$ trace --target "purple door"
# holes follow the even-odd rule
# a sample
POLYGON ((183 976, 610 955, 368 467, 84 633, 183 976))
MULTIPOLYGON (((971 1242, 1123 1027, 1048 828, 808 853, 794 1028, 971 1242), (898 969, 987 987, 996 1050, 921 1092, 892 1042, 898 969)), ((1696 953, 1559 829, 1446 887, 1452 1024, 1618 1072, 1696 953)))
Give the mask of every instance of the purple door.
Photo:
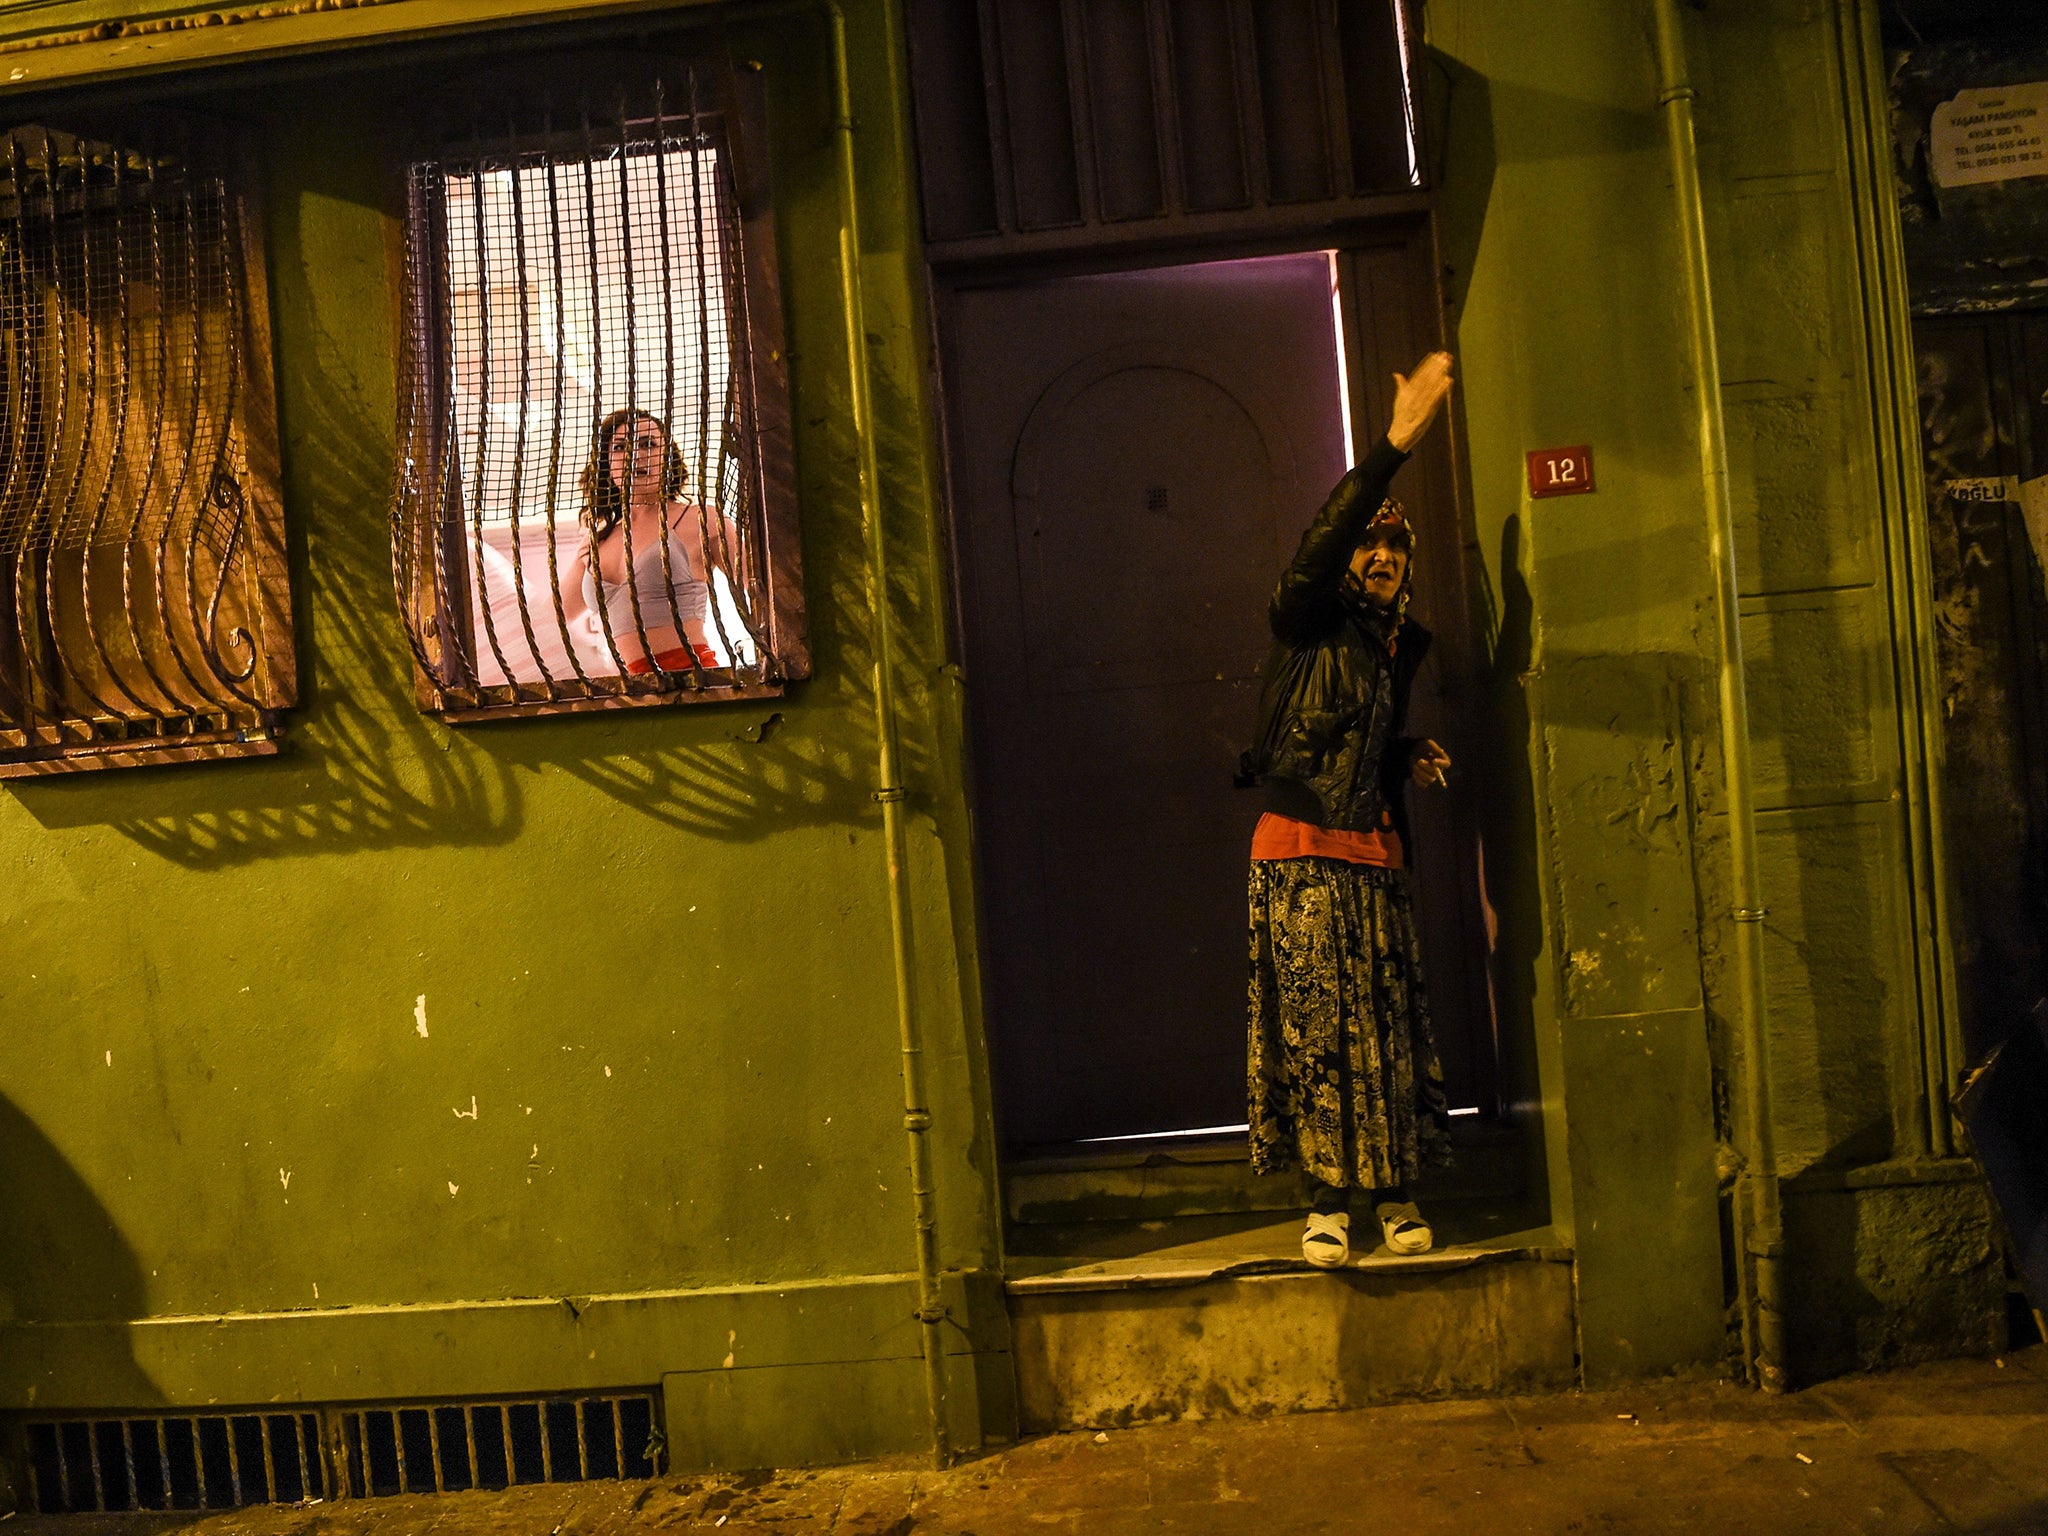
POLYGON ((1258 679, 1270 640, 1263 611, 1274 580, 1322 497, 1349 464, 1330 257, 1309 253, 955 291, 943 315, 987 940, 988 1005, 1005 1142, 1020 1147, 1244 1122, 1245 857, 1258 805, 1230 779, 1252 727, 1258 679))

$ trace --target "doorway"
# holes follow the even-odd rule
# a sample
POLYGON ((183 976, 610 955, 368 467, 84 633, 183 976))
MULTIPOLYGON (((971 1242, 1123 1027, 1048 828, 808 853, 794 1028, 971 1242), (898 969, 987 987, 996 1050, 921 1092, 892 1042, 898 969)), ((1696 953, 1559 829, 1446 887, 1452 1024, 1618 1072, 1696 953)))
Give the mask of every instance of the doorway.
MULTIPOLYGON (((1354 432, 1353 407, 1384 392, 1354 388, 1350 334, 1372 333, 1395 355, 1417 311, 1396 261, 1361 283, 1353 257, 1321 250, 949 289, 940 308, 984 915, 985 990, 1001 1138, 1011 1153, 1163 1136, 1241 1131, 1244 1119, 1245 859, 1260 797, 1232 787, 1270 641, 1264 611, 1274 581, 1326 493, 1382 426, 1378 415, 1354 432)), ((1440 1043, 1458 1105, 1477 1105, 1492 1089, 1492 1040, 1482 940, 1469 916, 1475 851, 1452 817, 1418 823, 1417 866, 1440 1043)), ((1419 465, 1396 486, 1422 524, 1423 548, 1454 569, 1460 544, 1451 507, 1416 507, 1419 465)))

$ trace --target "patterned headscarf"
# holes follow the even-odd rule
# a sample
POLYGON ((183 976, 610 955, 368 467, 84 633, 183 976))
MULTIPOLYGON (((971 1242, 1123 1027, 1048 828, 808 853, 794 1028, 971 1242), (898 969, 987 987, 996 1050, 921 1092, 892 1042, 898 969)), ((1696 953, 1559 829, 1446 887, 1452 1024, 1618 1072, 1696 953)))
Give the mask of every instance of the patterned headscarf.
POLYGON ((1412 594, 1416 534, 1403 506, 1396 498, 1388 496, 1370 520, 1359 541, 1361 547, 1383 535, 1390 542, 1404 549, 1408 556, 1402 583, 1390 608, 1382 609, 1366 600, 1347 572, 1345 587, 1361 617, 1391 653, 1394 647, 1394 638, 1403 623, 1412 594))

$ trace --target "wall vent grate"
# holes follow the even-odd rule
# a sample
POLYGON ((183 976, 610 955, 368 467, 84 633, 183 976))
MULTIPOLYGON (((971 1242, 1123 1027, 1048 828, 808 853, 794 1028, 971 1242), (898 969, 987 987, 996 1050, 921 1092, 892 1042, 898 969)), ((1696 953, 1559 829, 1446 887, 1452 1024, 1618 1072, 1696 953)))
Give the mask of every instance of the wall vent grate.
POLYGON ((653 1477, 661 1450, 651 1393, 612 1396, 340 1410, 348 1491, 353 1497, 503 1488, 514 1485, 653 1477))
POLYGON ((25 1424, 30 1506, 44 1514, 227 1509, 261 1504, 504 1488, 516 1485, 653 1477, 659 1472, 664 1442, 652 1391, 590 1396, 484 1400, 200 1415, 86 1417, 25 1424))
POLYGON ((327 1484, 321 1452, 321 1422, 317 1413, 287 1413, 77 1419, 29 1423, 26 1430, 32 1506, 43 1513, 221 1509, 324 1497, 327 1484))

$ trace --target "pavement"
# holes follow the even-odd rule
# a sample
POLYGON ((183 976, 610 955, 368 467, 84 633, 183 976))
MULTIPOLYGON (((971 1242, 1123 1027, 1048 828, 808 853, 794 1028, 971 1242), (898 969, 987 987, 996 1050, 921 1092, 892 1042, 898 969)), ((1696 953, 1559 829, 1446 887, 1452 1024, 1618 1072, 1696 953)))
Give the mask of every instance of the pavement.
POLYGON ((2048 1345, 1989 1361, 1951 1362, 1851 1377, 1775 1399, 1720 1382, 1664 1383, 1552 1396, 1403 1404, 1350 1411, 1171 1423, 1118 1432, 1053 1435, 977 1456, 943 1472, 909 1460, 840 1468, 559 1486, 180 1516, 134 1515, 9 1520, 12 1529, 54 1536, 621 1536, 645 1532, 716 1532, 720 1536, 1120 1536, 1131 1533, 1267 1536, 1325 1532, 1568 1533, 1703 1532, 1792 1536, 2048 1533, 2048 1345))

